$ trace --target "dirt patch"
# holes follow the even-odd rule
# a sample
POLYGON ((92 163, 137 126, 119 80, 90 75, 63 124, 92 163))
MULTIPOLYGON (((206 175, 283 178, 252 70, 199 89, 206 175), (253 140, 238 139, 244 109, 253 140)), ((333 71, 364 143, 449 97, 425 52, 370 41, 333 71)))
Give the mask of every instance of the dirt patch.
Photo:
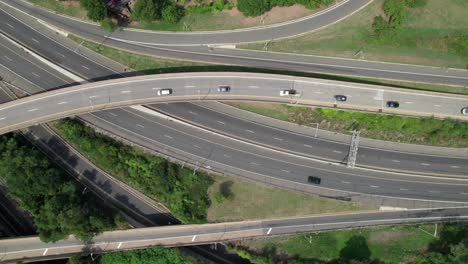
POLYGON ((229 10, 223 10, 222 13, 227 15, 231 17, 231 18, 235 17, 239 20, 239 24, 244 27, 265 25, 283 22, 292 20, 300 18, 314 13, 320 10, 320 9, 311 10, 299 4, 297 4, 287 7, 274 7, 269 11, 260 16, 256 17, 246 17, 236 8, 229 10))
POLYGON ((396 241, 407 238, 408 234, 396 231, 382 231, 380 232, 371 232, 371 233, 368 240, 369 243, 376 243, 381 244, 394 241, 396 241))

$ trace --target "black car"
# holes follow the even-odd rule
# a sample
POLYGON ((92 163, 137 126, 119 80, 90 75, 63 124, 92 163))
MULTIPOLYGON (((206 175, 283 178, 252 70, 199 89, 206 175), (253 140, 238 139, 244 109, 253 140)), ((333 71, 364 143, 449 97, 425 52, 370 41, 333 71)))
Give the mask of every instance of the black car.
POLYGON ((390 108, 398 108, 399 106, 399 102, 395 101, 387 101, 386 106, 390 108))
POLYGON ((344 95, 335 95, 334 98, 336 101, 347 101, 347 97, 344 95))
POLYGON ((321 183, 321 179, 320 177, 310 176, 308 178, 308 182, 311 183, 315 184, 319 184, 321 183))
POLYGON ((229 87, 231 86, 219 86, 217 90, 219 91, 217 92, 229 92, 231 88, 229 87))

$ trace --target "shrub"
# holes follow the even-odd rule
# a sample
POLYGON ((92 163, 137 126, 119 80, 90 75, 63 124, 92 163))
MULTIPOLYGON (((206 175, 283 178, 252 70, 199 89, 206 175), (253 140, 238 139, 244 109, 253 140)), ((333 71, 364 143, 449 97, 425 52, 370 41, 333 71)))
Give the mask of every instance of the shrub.
POLYGON ((88 18, 94 21, 101 21, 107 17, 107 8, 103 0, 87 0, 83 2, 86 5, 87 13, 88 18))
POLYGON ((246 16, 258 16, 264 13, 270 9, 270 4, 269 0, 238 0, 237 5, 238 10, 241 12, 246 16))
POLYGON ((164 7, 164 9, 162 11, 162 20, 169 23, 177 23, 184 15, 184 10, 178 6, 173 4, 171 4, 164 7))
POLYGON ((133 13, 132 14, 135 19, 147 22, 149 22, 160 19, 161 17, 161 13, 163 6, 164 2, 163 1, 153 0, 138 0, 135 4, 133 9, 133 13))

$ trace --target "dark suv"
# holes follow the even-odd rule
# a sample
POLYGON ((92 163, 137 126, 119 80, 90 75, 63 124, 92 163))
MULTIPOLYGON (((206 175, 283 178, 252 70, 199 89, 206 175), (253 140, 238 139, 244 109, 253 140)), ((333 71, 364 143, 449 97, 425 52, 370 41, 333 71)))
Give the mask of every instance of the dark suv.
POLYGON ((321 179, 320 177, 310 176, 308 178, 308 182, 311 183, 315 184, 319 184, 321 183, 321 179))

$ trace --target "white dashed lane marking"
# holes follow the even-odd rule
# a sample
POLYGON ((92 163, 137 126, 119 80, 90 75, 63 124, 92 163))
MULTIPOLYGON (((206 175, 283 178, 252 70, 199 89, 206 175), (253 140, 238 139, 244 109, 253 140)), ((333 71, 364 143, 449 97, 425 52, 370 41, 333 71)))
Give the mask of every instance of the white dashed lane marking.
POLYGON ((90 70, 87 66, 81 65, 81 67, 89 71, 90 70))
POLYGON ((40 75, 34 72, 31 72, 34 76, 39 77, 40 77, 40 75))
POLYGON ((309 145, 304 144, 303 146, 311 148, 313 147, 310 145, 309 145))
POLYGON ((32 108, 34 109, 29 109, 28 112, 33 112, 38 110, 38 108, 32 108))
POLYGON ((254 131, 250 130, 244 130, 247 132, 252 133, 256 133, 254 131))
POLYGON ((399 189, 402 191, 408 191, 408 189, 402 188, 399 189))
POLYGON ((11 28, 13 28, 15 27, 8 23, 5 24, 11 28))
POLYGON ((225 125, 225 123, 221 121, 216 121, 219 123, 223 125, 225 125))
POLYGON ((369 186, 372 188, 379 188, 379 186, 371 185, 369 186))
POLYGON ((127 94, 132 92, 128 90, 124 91, 119 92, 122 94, 127 94))
POLYGON ((144 128, 144 126, 140 124, 138 124, 135 126, 142 128, 144 128))
POLYGON ((37 43, 39 43, 39 41, 33 38, 32 39, 33 41, 37 43))
POLYGON ((164 135, 164 137, 171 139, 172 139, 174 138, 168 135, 164 135))
POLYGON ((341 154, 343 152, 341 151, 333 150, 334 154, 335 153, 341 154))
POLYGON ((275 137, 274 139, 279 141, 283 141, 283 139, 275 137))
POLYGON ((450 168, 461 168, 458 166, 450 166, 450 168))
POLYGON ((59 105, 67 104, 68 102, 67 101, 63 101, 63 102, 56 103, 59 105))
POLYGON ((425 166, 430 166, 430 164, 426 163, 420 163, 420 165, 425 166))
POLYGON ((4 57, 8 60, 10 61, 14 61, 12 59, 5 55, 4 57))
POLYGON ((392 160, 392 162, 400 163, 399 162, 401 161, 397 160, 392 160))

